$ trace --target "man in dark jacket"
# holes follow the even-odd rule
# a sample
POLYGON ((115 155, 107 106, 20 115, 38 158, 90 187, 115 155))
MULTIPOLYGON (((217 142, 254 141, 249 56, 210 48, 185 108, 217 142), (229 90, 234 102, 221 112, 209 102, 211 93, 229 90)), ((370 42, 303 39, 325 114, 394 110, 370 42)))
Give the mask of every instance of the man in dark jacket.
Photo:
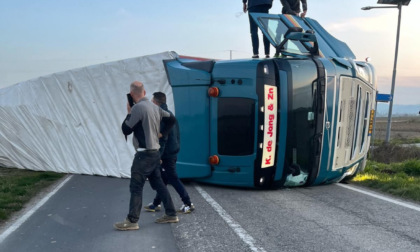
MULTIPOLYGON (((305 0, 280 0, 283 6, 282 10, 282 14, 288 14, 292 15, 299 16, 300 10, 301 12, 300 6, 300 2, 302 2, 302 5, 303 11, 300 15, 303 19, 306 15, 307 11, 307 1, 305 0)), ((280 53, 277 49, 276 52, 274 56, 275 58, 279 57, 280 53)))
MULTIPOLYGON (((183 184, 178 177, 176 170, 177 153, 179 152, 180 148, 180 141, 179 126, 176 121, 175 124, 169 132, 167 138, 163 137, 159 139, 161 159, 162 161, 161 167, 161 171, 163 182, 167 185, 168 183, 171 184, 180 196, 183 204, 179 211, 183 213, 191 213, 195 209, 193 204, 191 203, 190 198, 183 184)), ((161 92, 155 92, 153 95, 152 102, 158 106, 165 111, 166 111, 173 115, 171 111, 169 111, 166 102, 166 95, 161 92)), ((154 201, 145 207, 146 211, 152 212, 159 211, 161 207, 160 204, 162 200, 157 193, 154 201)), ((163 120, 161 123, 161 129, 167 128, 163 120)))
MULTIPOLYGON (((248 13, 268 13, 270 8, 272 7, 272 4, 273 0, 242 0, 243 2, 243 12, 246 13, 248 9, 248 13)), ((253 50, 253 54, 252 58, 259 58, 259 48, 258 27, 257 25, 254 21, 250 15, 249 16, 250 28, 251 38, 253 50)), ((270 44, 268 40, 264 35, 263 37, 264 49, 265 57, 269 59, 270 48, 270 44)))
POLYGON ((302 2, 302 5, 303 11, 300 15, 302 18, 306 16, 307 10, 307 1, 305 0, 280 0, 283 6, 282 10, 282 14, 289 14, 298 16, 301 11, 300 6, 300 2, 302 2))

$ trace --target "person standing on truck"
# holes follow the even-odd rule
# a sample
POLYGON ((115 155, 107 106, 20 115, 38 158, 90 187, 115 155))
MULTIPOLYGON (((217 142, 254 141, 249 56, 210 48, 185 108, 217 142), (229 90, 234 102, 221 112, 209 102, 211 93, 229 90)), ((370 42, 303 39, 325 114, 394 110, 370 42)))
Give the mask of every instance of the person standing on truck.
POLYGON ((151 103, 145 96, 146 92, 143 83, 135 80, 130 86, 130 91, 128 98, 134 103, 131 107, 129 101, 127 104, 127 110, 128 114, 122 124, 122 133, 126 136, 134 132, 137 153, 135 154, 131 169, 130 192, 131 193, 129 207, 129 212, 125 220, 114 224, 114 228, 118 230, 135 230, 139 229, 138 222, 142 205, 142 200, 143 188, 147 178, 153 189, 157 191, 163 202, 165 209, 165 214, 163 217, 156 219, 155 223, 175 223, 179 221, 171 197, 167 188, 161 179, 160 168, 159 137, 166 137, 173 126, 176 120, 174 116, 151 103), (165 122, 165 128, 160 129, 160 125, 161 121, 165 122))
MULTIPOLYGON (((271 9, 273 0, 243 0, 243 11, 245 14, 248 10, 248 13, 269 13, 269 9, 271 9)), ((258 26, 249 14, 250 31, 251 35, 251 39, 253 50, 253 54, 252 58, 259 58, 259 47, 258 26)), ((267 38, 263 35, 264 51, 266 59, 269 58, 270 50, 270 44, 267 38)))
POLYGON ((280 0, 281 3, 283 7, 282 10, 282 14, 289 14, 299 16, 299 12, 300 14, 300 17, 304 18, 306 16, 307 10, 307 1, 305 0, 280 0), (301 12, 300 6, 300 2, 302 3, 302 7, 303 11, 304 12, 300 13, 301 12))
MULTIPOLYGON (((178 177, 176 170, 177 153, 179 152, 180 148, 180 139, 179 126, 177 121, 170 131, 167 138, 163 137, 159 139, 161 159, 161 171, 163 182, 167 185, 168 183, 172 185, 179 195, 183 203, 179 211, 186 214, 191 212, 195 210, 194 206, 191 202, 189 195, 180 179, 178 177)), ((151 101, 162 109, 168 112, 172 115, 174 114, 170 111, 169 112, 166 102, 166 95, 161 92, 155 92, 151 101)), ((154 201, 148 205, 144 207, 146 211, 153 212, 158 211, 162 208, 160 207, 161 199, 157 193, 154 201)), ((161 126, 162 130, 166 126, 164 121, 162 121, 161 126)))
MULTIPOLYGON (((304 18, 306 16, 307 10, 307 1, 305 0, 280 0, 281 3, 283 7, 282 10, 282 14, 288 14, 298 16, 301 11, 300 7, 300 3, 302 3, 303 12, 300 15, 300 17, 304 18)), ((280 57, 280 53, 277 49, 276 52, 274 56, 274 58, 276 58, 280 57)))

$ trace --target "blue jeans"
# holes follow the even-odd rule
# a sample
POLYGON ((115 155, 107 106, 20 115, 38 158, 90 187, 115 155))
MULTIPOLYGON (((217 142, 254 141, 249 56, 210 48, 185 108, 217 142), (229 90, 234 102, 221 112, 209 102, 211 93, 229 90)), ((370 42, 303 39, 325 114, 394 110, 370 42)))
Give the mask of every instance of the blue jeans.
MULTIPOLYGON (((250 15, 249 14, 250 29, 253 52, 254 56, 259 54, 259 46, 258 27, 257 25, 254 21, 250 15)), ((269 12, 270 6, 268 5, 258 5, 248 9, 248 13, 267 13, 269 12)), ((267 38, 263 35, 264 50, 265 54, 265 55, 269 55, 270 51, 270 43, 267 38)))
MULTIPOLYGON (((177 173, 176 172, 176 163, 177 159, 176 157, 174 158, 162 159, 162 163, 161 168, 165 171, 162 171, 162 177, 163 181, 167 186, 167 184, 171 184, 177 192, 181 198, 184 204, 190 206, 191 204, 190 198, 183 184, 178 177, 177 173)), ((157 194, 153 202, 153 203, 156 207, 158 205, 162 202, 161 197, 157 194)))
POLYGON ((176 212, 169 192, 166 187, 161 178, 160 168, 160 155, 159 151, 150 152, 145 151, 141 152, 136 152, 131 169, 130 192, 131 193, 128 218, 130 222, 134 223, 138 222, 142 205, 142 198, 143 188, 147 177, 153 189, 156 190, 162 199, 164 206, 166 215, 171 216, 176 216, 176 212))

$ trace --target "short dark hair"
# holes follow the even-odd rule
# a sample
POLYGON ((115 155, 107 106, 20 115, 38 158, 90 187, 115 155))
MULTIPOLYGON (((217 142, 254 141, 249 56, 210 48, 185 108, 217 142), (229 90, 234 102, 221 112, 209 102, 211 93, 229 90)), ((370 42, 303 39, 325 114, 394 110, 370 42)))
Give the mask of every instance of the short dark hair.
POLYGON ((161 105, 166 103, 166 95, 164 93, 160 92, 156 92, 154 93, 153 94, 153 98, 156 103, 158 103, 158 105, 161 105))

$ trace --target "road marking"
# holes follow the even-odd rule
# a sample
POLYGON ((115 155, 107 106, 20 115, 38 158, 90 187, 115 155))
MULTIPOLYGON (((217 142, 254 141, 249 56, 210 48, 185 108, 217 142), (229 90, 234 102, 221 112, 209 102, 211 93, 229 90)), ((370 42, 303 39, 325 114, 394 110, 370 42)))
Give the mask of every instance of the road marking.
POLYGON ((244 242, 248 245, 251 250, 251 251, 258 252, 266 252, 263 248, 259 247, 254 243, 256 243, 253 237, 248 234, 245 229, 242 228, 221 206, 203 189, 199 186, 198 185, 194 185, 195 188, 201 195, 213 208, 222 218, 244 242))
POLYGON ((15 223, 7 228, 0 236, 0 243, 1 243, 12 233, 17 229, 33 214, 44 204, 63 186, 73 177, 72 175, 68 177, 49 193, 41 200, 31 209, 26 212, 25 214, 15 221, 15 223))
POLYGON ((420 212, 420 207, 410 204, 396 200, 374 193, 362 190, 349 185, 341 184, 337 183, 336 185, 349 189, 355 191, 371 196, 382 200, 396 204, 401 206, 415 210, 420 212))

